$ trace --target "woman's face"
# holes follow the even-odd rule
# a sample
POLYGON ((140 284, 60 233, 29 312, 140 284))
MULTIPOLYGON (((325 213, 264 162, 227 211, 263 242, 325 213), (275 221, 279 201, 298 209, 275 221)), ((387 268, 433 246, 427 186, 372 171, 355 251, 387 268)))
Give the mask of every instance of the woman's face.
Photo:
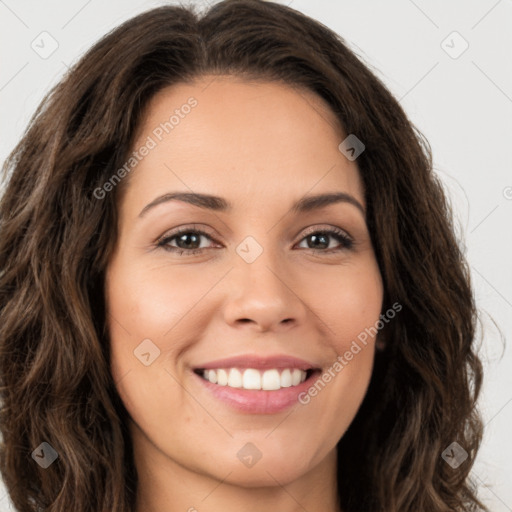
POLYGON ((376 341, 371 336, 357 353, 350 348, 359 335, 378 321, 384 291, 365 219, 364 189, 355 161, 348 160, 338 148, 344 137, 331 110, 317 96, 275 83, 249 83, 227 77, 208 77, 193 84, 179 84, 155 95, 141 124, 134 150, 139 154, 120 204, 119 239, 107 272, 106 289, 111 347, 111 369, 118 391, 131 417, 131 427, 137 464, 174 471, 180 469, 246 486, 285 484, 306 475, 312 468, 335 470, 335 446, 353 419, 363 399, 371 376, 376 341), (338 200, 311 200, 323 194, 340 194, 338 200))

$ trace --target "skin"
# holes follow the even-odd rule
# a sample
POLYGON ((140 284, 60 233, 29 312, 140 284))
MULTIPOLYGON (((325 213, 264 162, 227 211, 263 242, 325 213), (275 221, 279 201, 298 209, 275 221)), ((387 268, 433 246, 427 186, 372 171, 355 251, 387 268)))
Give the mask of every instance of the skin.
MULTIPOLYGON (((354 205, 343 201, 308 212, 293 213, 290 206, 303 196, 337 191, 352 195, 365 209, 363 185, 355 162, 349 161, 337 148, 345 136, 329 107, 318 96, 278 83, 251 82, 220 76, 166 88, 153 98, 139 129, 134 148, 139 148, 156 128, 193 95, 198 104, 137 166, 128 179, 119 207, 119 238, 105 278, 111 342, 111 370, 119 393, 131 417, 130 427, 139 479, 137 510, 146 512, 199 511, 338 511, 336 481, 336 445, 352 421, 366 393, 372 371, 376 340, 370 337, 367 345, 306 405, 297 404, 277 414, 246 414, 214 398, 191 371, 201 363, 241 354, 286 354, 312 361, 327 370, 363 330, 379 321, 384 289, 363 213, 354 205), (139 216, 140 212, 159 195, 175 191, 207 193, 222 197, 234 204, 231 212, 212 211, 177 200, 161 203, 139 216), (211 238, 202 236, 194 247, 203 247, 201 254, 173 253, 155 245, 160 238, 180 226, 205 230, 211 238), (351 249, 331 235, 318 247, 309 235, 327 228, 340 228, 354 240, 351 249), (235 250, 247 236, 253 237, 264 251, 249 265, 235 250), (159 348, 161 354, 147 367, 134 354, 135 348, 147 338, 159 348), (250 468, 241 463, 236 453, 249 441, 261 452, 261 459, 250 468)), ((178 248, 179 239, 175 238, 167 244, 178 248)))

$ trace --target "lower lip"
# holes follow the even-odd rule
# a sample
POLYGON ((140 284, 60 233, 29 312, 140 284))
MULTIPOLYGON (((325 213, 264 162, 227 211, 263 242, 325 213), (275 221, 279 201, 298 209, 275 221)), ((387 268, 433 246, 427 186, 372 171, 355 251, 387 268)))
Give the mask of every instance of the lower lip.
POLYGON ((271 391, 259 390, 248 390, 241 388, 232 388, 228 386, 223 386, 211 383, 194 372, 193 374, 202 384, 217 399, 225 403, 238 411, 250 414, 273 414, 281 412, 298 403, 298 398, 299 394, 306 391, 315 381, 320 374, 320 371, 314 371, 308 379, 298 385, 271 391))

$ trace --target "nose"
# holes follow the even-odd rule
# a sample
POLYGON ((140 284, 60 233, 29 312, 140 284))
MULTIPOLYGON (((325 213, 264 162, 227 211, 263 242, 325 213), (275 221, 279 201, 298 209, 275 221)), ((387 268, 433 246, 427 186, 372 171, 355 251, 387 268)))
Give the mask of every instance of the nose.
POLYGON ((307 309, 300 295, 299 283, 294 278, 292 272, 284 270, 276 264, 275 260, 266 257, 264 252, 257 260, 250 264, 243 261, 238 261, 235 268, 230 272, 230 277, 227 289, 224 316, 226 323, 235 328, 248 324, 258 332, 286 330, 304 322, 306 315, 307 309))

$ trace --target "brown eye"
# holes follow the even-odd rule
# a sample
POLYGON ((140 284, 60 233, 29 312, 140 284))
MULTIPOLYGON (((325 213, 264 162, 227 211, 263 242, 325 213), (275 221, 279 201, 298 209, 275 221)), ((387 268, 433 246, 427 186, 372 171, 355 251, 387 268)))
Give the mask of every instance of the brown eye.
POLYGON ((195 254, 203 251, 206 247, 200 247, 202 237, 211 240, 213 239, 206 233, 200 230, 185 228, 173 233, 166 235, 159 240, 156 245, 159 247, 171 252, 176 252, 179 254, 187 253, 188 254, 195 254))
POLYGON ((184 249, 194 249, 199 247, 201 235, 191 232, 189 233, 185 233, 175 237, 177 246, 184 249))
POLYGON ((307 240, 307 248, 315 251, 328 252, 352 248, 354 242, 345 233, 340 230, 323 230, 313 232, 305 236, 302 240, 307 240), (337 247, 329 247, 332 239, 336 240, 340 246, 337 247))

